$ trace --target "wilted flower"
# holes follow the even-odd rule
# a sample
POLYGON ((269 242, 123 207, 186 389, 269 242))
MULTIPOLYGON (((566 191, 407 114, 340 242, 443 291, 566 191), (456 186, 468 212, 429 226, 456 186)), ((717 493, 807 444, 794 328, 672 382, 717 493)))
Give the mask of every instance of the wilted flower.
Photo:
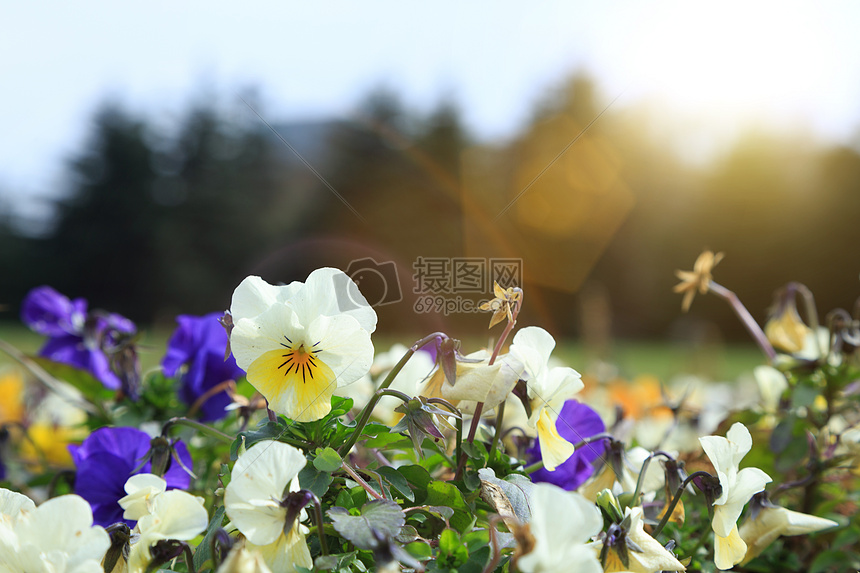
POLYGON ((494 312, 490 320, 489 329, 506 319, 509 323, 514 321, 514 308, 520 303, 522 296, 522 290, 516 287, 511 287, 504 289, 494 280, 493 291, 494 289, 494 298, 480 305, 481 310, 494 312))
POLYGON ((443 440, 444 436, 439 428, 440 425, 451 430, 456 430, 446 418, 450 416, 459 418, 459 415, 438 407, 428 402, 427 398, 418 396, 402 403, 395 411, 403 414, 403 417, 397 425, 392 428, 390 432, 407 432, 413 443, 415 450, 419 457, 423 457, 422 443, 426 437, 436 440, 443 440))
MULTIPOLYGON (((584 445, 578 449, 564 462, 557 466, 553 472, 541 468, 530 475, 533 481, 551 483, 570 491, 575 490, 589 479, 596 469, 592 464, 603 456, 605 449, 604 440, 598 440, 584 445)), ((605 432, 605 425, 599 415, 587 405, 576 400, 568 400, 564 405, 556 422, 556 430, 563 439, 571 443, 577 443, 595 435, 605 432)), ((542 459, 540 442, 536 441, 533 447, 527 452, 532 462, 542 459)))
POLYGON ((735 423, 729 430, 725 438, 718 436, 707 436, 699 439, 703 449, 716 470, 721 488, 721 494, 714 502, 714 512, 712 527, 716 535, 715 542, 715 564, 720 569, 728 569, 742 560, 748 548, 738 533, 737 523, 744 506, 755 493, 762 491, 771 478, 763 471, 753 466, 739 470, 739 463, 752 447, 752 438, 746 427, 740 423, 735 423))
POLYGON ((226 512, 233 525, 247 538, 249 550, 259 550, 271 570, 286 573, 296 573, 296 565, 312 569, 313 563, 306 541, 307 528, 300 523, 303 511, 295 512, 288 511, 288 504, 284 502, 289 496, 289 492, 298 490, 298 473, 306 464, 306 459, 300 450, 281 442, 271 441, 262 441, 255 444, 238 458, 231 473, 231 481, 226 487, 224 500, 226 512))
POLYGON ((509 353, 524 365, 522 378, 526 381, 530 412, 529 425, 536 428, 541 447, 542 457, 546 470, 552 471, 571 456, 574 452, 573 444, 561 436, 556 428, 556 420, 563 405, 572 395, 584 388, 579 373, 568 367, 559 367, 549 368, 548 364, 551 353, 555 346, 555 340, 547 331, 536 326, 520 329, 514 337, 509 353))
MULTIPOLYGON (((131 427, 105 427, 95 431, 79 446, 68 446, 77 469, 77 477, 75 481, 75 492, 91 504, 95 523, 106 526, 123 520, 123 510, 117 501, 126 496, 124 487, 129 478, 136 473, 150 473, 151 461, 143 462, 150 450, 151 439, 146 433, 131 427)), ((190 485, 190 475, 177 463, 170 463, 164 477, 168 489, 176 488, 185 489, 190 485)), ((186 467, 192 467, 191 457, 184 443, 176 442, 175 451, 186 467)), ((128 525, 133 525, 133 521, 127 520, 128 525)))
POLYGON ((51 499, 36 507, 26 496, 14 495, 8 490, 0 489, 0 569, 3 573, 63 571, 70 573, 99 573, 103 570, 99 564, 110 544, 109 537, 102 527, 94 526, 90 507, 85 500, 76 495, 66 495, 51 499))
POLYGON ((238 365, 248 372, 247 379, 268 401, 272 409, 294 420, 306 422, 320 419, 330 411, 330 400, 335 388, 358 380, 369 371, 374 356, 370 335, 376 328, 376 313, 361 296, 348 276, 337 269, 323 268, 310 273, 306 283, 294 282, 285 286, 273 286, 258 277, 248 277, 238 286, 233 295, 231 311, 234 326, 230 336, 231 347, 238 365))
POLYGON ((596 556, 586 543, 602 529, 603 521, 599 509, 577 493, 565 491, 552 484, 542 483, 534 485, 529 503, 531 514, 530 522, 514 533, 518 543, 516 558, 516 567, 524 573, 565 573, 572 571, 587 573, 600 573, 602 568, 596 556))
POLYGON ((684 312, 688 311, 695 295, 697 291, 702 294, 707 293, 712 277, 712 270, 723 258, 723 253, 719 253, 715 254, 711 251, 706 251, 699 255, 695 262, 693 271, 676 271, 676 275, 682 282, 675 286, 673 291, 677 293, 684 293, 684 297, 682 303, 682 308, 684 312))
POLYGON ((234 357, 230 356, 225 360, 224 356, 228 341, 228 337, 223 327, 218 320, 223 313, 211 313, 203 316, 181 315, 176 318, 178 325, 167 344, 167 350, 162 362, 163 373, 169 377, 175 376, 182 366, 187 365, 187 370, 182 374, 179 396, 189 406, 196 406, 201 412, 200 419, 204 421, 218 420, 227 414, 225 408, 233 402, 225 388, 217 389, 223 382, 236 379, 244 375, 243 370, 238 367, 234 357))
POLYGON ((755 496, 750 505, 755 505, 752 514, 739 529, 740 536, 747 545, 747 551, 741 563, 746 563, 757 556, 780 536, 791 536, 811 533, 838 526, 837 522, 827 519, 790 510, 771 504, 764 493, 755 496))

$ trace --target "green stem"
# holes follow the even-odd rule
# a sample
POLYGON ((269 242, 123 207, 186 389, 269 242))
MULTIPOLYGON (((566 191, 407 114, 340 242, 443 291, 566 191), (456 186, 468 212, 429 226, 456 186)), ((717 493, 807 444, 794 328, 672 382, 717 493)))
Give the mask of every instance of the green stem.
POLYGON ((488 458, 485 464, 485 468, 492 460, 499 441, 504 415, 506 402, 502 401, 497 408, 497 414, 495 426, 495 432, 492 439, 490 448, 488 458))
POLYGON ((162 435, 166 435, 172 426, 179 425, 187 426, 207 435, 215 438, 225 443, 231 444, 234 438, 220 431, 205 424, 196 421, 181 417, 174 417, 166 423, 162 431, 162 435))
POLYGON ((523 470, 526 474, 530 474, 540 469, 544 468, 544 463, 542 459, 532 464, 523 468, 523 470))
POLYGON ((339 454, 342 458, 348 455, 350 451, 357 441, 370 418, 372 411, 382 396, 381 391, 387 389, 393 382, 395 378, 411 357, 418 349, 433 341, 440 336, 446 336, 442 333, 436 332, 421 339, 411 346, 404 355, 388 374, 361 413, 354 429, 350 437, 340 448, 339 454))
POLYGON ((372 497, 377 500, 384 499, 384 497, 378 493, 353 469, 345 462, 343 462, 342 467, 346 473, 364 489, 372 497))
MULTIPOLYGON (((499 354, 503 345, 516 323, 519 311, 522 305, 523 294, 521 290, 520 295, 511 312, 511 318, 507 323, 499 339, 494 347, 493 352, 488 362, 488 367, 493 365, 499 354)), ((484 406, 484 402, 478 402, 474 412, 467 440, 470 444, 473 443, 484 406)), ((466 463, 466 455, 461 455, 455 477, 459 477, 466 463)))
POLYGON ((318 497, 314 494, 313 500, 315 511, 315 519, 317 528, 317 532, 320 544, 321 554, 324 556, 328 555, 328 550, 327 543, 324 531, 324 524, 321 503, 318 497))
POLYGON ((644 462, 640 470, 639 476, 638 476, 635 490, 632 499, 634 504, 638 505, 638 501, 642 486, 643 486, 646 473, 652 459, 653 458, 661 455, 669 458, 670 456, 664 452, 660 451, 654 451, 656 452, 651 452, 644 462))
POLYGON ((704 475, 711 475, 706 472, 700 471, 690 475, 682 482, 661 520, 650 535, 655 538, 662 530, 670 518, 688 484, 695 478, 704 475))
POLYGON ((190 547, 187 543, 183 543, 183 552, 185 560, 189 573, 196 573, 196 569, 194 565, 193 559, 193 555, 191 551, 190 547))

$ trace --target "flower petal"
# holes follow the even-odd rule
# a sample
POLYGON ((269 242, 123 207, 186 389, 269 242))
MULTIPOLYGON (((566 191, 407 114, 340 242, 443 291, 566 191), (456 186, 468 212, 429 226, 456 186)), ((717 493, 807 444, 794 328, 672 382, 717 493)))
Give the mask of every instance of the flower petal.
POLYGON ((559 465, 563 463, 573 455, 575 446, 560 436, 555 426, 555 422, 550 416, 547 409, 542 409, 537 425, 537 432, 541 447, 542 458, 544 462, 544 466, 548 471, 552 471, 559 465))
POLYGON ((743 559, 747 549, 746 545, 740 536, 736 524, 725 537, 719 535, 715 535, 714 553, 714 561, 718 569, 725 570, 731 569, 734 565, 738 563, 743 559))

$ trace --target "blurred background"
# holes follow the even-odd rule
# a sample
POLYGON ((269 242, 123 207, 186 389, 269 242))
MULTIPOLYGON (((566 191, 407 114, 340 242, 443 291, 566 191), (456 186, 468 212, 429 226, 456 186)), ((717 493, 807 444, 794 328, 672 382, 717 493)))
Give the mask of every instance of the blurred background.
MULTIPOLYGON (((776 289, 789 281, 802 281, 815 293, 820 312, 852 307, 858 294, 860 227, 860 5, 849 2, 725 2, 709 7, 699 3, 626 1, 592 3, 436 2, 429 6, 389 1, 360 5, 344 1, 223 3, 155 1, 136 6, 84 1, 7 5, 0 24, 0 322, 17 323, 20 301, 31 288, 44 284, 155 329, 172 329, 176 315, 227 309, 234 286, 251 273, 274 283, 302 280, 318 266, 377 265, 361 287, 379 305, 380 335, 399 339, 444 329, 456 337, 485 337, 488 315, 471 312, 415 312, 415 302, 423 293, 416 275, 423 259, 520 260, 526 299, 520 325, 540 324, 557 336, 583 342, 598 357, 619 340, 674 342, 683 348, 748 341, 726 304, 712 296, 697 298, 689 315, 681 314, 675 269, 690 269, 703 248, 726 252, 714 279, 737 293, 762 324, 776 289)), ((479 301, 490 296, 486 293, 430 293, 479 301)))

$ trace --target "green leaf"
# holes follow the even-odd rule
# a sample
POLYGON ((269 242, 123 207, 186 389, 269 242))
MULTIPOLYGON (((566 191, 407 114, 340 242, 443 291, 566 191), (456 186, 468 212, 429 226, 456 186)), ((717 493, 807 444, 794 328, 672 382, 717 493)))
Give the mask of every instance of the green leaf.
POLYGON ((461 532, 469 528, 472 522, 472 518, 470 510, 463 497, 462 493, 453 485, 447 482, 438 481, 434 481, 427 485, 427 494, 426 503, 429 505, 449 507, 455 511, 450 520, 451 525, 461 532))
POLYGON ((324 496, 333 480, 332 475, 327 472, 321 472, 311 465, 307 465, 298 473, 300 488, 309 490, 314 493, 317 497, 321 498, 324 496))
POLYGON ((341 468, 342 464, 342 459, 335 450, 330 447, 325 447, 327 448, 317 450, 317 456, 313 459, 313 464, 316 469, 322 472, 333 472, 341 468))
POLYGON ((365 444, 366 447, 372 449, 412 449, 412 444, 411 439, 400 434, 396 433, 384 433, 370 439, 365 444))
POLYGON ((230 456, 234 462, 238 457, 238 449, 244 436, 245 442, 245 447, 249 448, 254 444, 260 441, 267 440, 275 440, 285 433, 285 426, 277 422, 266 420, 261 422, 257 429, 239 433, 231 446, 230 456))
POLYGON ((843 570, 841 566, 845 564, 848 560, 848 556, 844 551, 838 550, 828 550, 820 553, 814 560, 809 570, 809 573, 823 573, 826 571, 833 570, 832 567, 836 566, 835 570, 843 570))
POLYGON ((377 473, 390 483, 392 487, 406 499, 411 502, 415 502, 415 497, 406 478, 394 468, 385 466, 376 469, 377 473))
POLYGON ((796 409, 800 407, 806 407, 812 405, 819 394, 817 389, 806 384, 798 384, 795 388, 792 395, 792 409, 796 409))
POLYGON ((93 402, 98 400, 102 401, 110 399, 115 392, 106 388, 93 376, 87 371, 65 364, 55 362, 46 358, 35 356, 26 357, 31 360, 56 379, 63 381, 71 385, 80 391, 84 397, 93 402))
POLYGON ((406 545, 405 548, 412 556, 420 560, 429 559, 432 555, 432 549, 426 542, 416 541, 406 545))
POLYGON ((488 453, 485 447, 479 442, 473 442, 463 441, 461 446, 463 451, 467 454, 469 458, 482 461, 486 459, 488 453))
POLYGON ((445 529, 440 536, 439 543, 439 555, 437 559, 440 565, 451 568, 457 568, 466 563, 469 557, 469 552, 467 548, 461 541, 457 532, 451 529, 445 529))
POLYGON ((212 557, 211 552, 211 540, 216 531, 221 528, 225 512, 225 506, 220 506, 215 512, 207 528, 205 535, 198 545, 193 557, 193 563, 196 570, 201 572, 210 562, 212 557))
POLYGON ((328 510, 327 515, 332 520, 335 530, 359 549, 372 550, 377 547, 378 541, 373 531, 386 537, 391 538, 397 536, 405 523, 405 514, 396 502, 388 500, 374 500, 362 506, 361 516, 352 516, 345 508, 335 507, 328 510))
POLYGON ((335 505, 349 509, 355 506, 352 497, 348 491, 344 489, 339 492, 336 499, 335 505))

